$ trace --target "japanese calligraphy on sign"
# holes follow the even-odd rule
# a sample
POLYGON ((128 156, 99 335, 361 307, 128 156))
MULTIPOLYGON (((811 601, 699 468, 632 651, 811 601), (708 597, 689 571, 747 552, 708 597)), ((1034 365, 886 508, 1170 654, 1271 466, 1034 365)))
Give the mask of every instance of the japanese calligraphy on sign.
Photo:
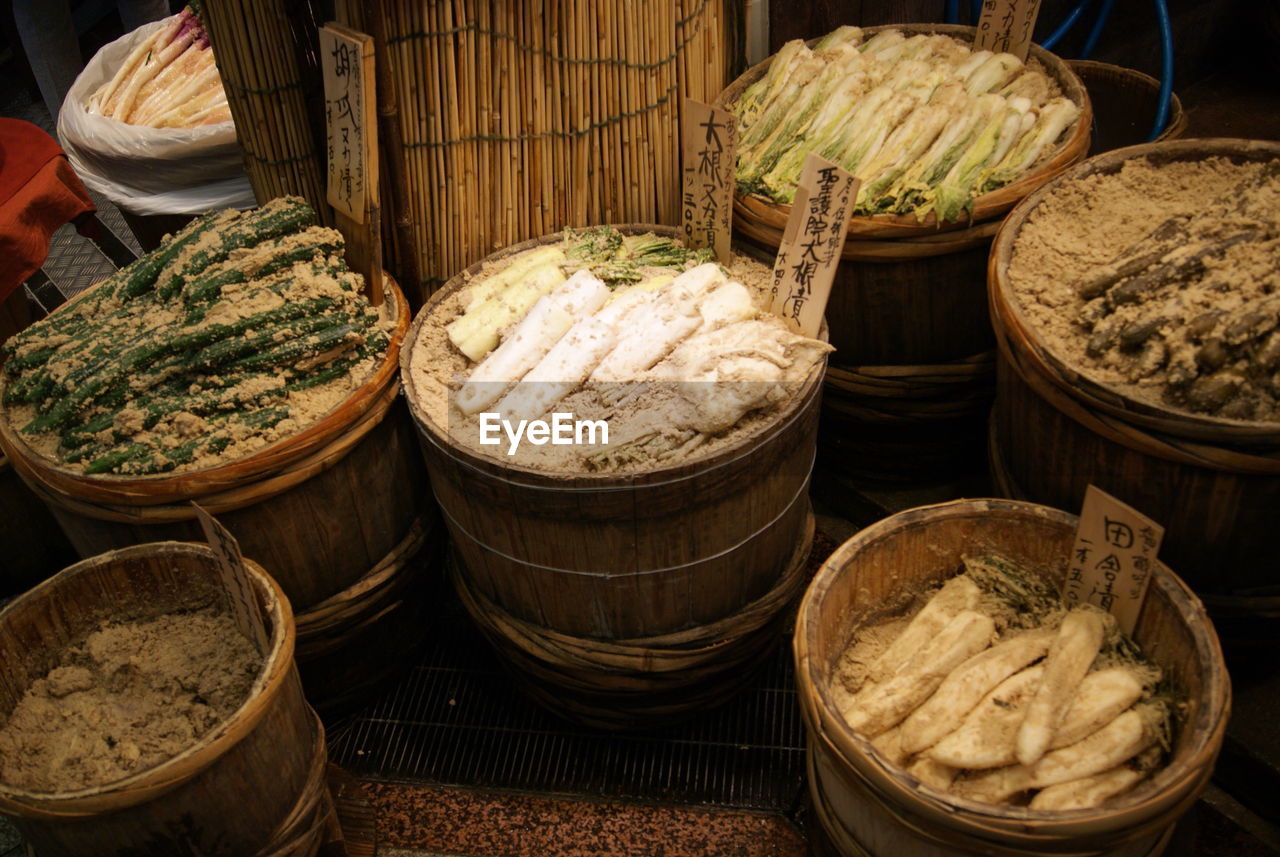
POLYGON ((809 154, 804 165, 782 242, 775 260, 771 292, 773 312, 783 317, 794 328, 811 338, 818 335, 837 266, 843 251, 849 218, 860 184, 851 174, 816 154, 809 154))
POLYGON ((229 598, 230 612, 240 632, 256 644, 260 653, 266 654, 269 644, 260 607, 247 574, 238 543, 230 532, 197 503, 192 502, 198 521, 213 552, 229 598))
POLYGON ((328 168, 327 200, 335 209, 358 223, 365 224, 368 200, 377 183, 376 161, 367 137, 373 134, 376 120, 373 99, 373 43, 371 37, 335 24, 329 24, 319 30, 320 55, 325 95, 325 113, 327 129, 326 153, 328 168))
POLYGON ((973 49, 1012 53, 1025 63, 1029 50, 1041 0, 982 0, 982 7, 973 49))
POLYGON ((1163 527, 1093 485, 1088 485, 1074 544, 1071 553, 1063 596, 1068 607, 1084 602, 1095 604, 1113 614, 1124 632, 1131 633, 1137 620, 1164 532, 1163 527))
POLYGON ((683 103, 682 135, 683 167, 681 209, 682 223, 687 245, 696 248, 713 247, 717 259, 726 265, 729 261, 736 149, 737 123, 733 114, 687 98, 683 103))

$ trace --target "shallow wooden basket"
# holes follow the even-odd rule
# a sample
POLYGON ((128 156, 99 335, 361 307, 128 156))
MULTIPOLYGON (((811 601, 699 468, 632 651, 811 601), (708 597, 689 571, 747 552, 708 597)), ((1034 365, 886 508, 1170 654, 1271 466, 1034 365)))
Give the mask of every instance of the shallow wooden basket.
POLYGON ((363 385, 317 422, 250 455, 210 468, 150 476, 86 475, 54 463, 33 451, 0 408, 0 445, 25 483, 46 503, 82 557, 155 540, 199 540, 204 538, 189 501, 198 502, 237 536, 244 554, 268 568, 298 610, 298 655, 313 703, 322 707, 341 706, 358 697, 398 665, 399 658, 380 656, 371 669, 368 658, 394 639, 398 649, 422 635, 405 633, 420 627, 425 601, 419 581, 425 568, 440 573, 441 527, 426 492, 423 468, 406 407, 398 399, 397 357, 410 321, 409 305, 389 277, 384 289, 398 320, 387 355, 363 385))
MULTIPOLYGON (((626 727, 677 717, 721 701, 744 681, 779 637, 777 619, 800 593, 812 527, 808 482, 814 456, 821 375, 816 371, 773 421, 728 448, 700 459, 643 472, 562 474, 520 466, 463 446, 431 418, 410 371, 413 348, 427 319, 488 263, 561 239, 559 234, 509 247, 460 274, 438 291, 415 319, 401 356, 404 390, 419 431, 433 489, 441 507, 459 559, 453 576, 464 605, 537 700, 565 715, 597 726, 626 727)), ((622 232, 677 235, 669 226, 625 225, 622 232)))
POLYGON ((1217 637, 1199 600, 1165 565, 1158 563, 1133 636, 1148 657, 1158 664, 1186 698, 1178 712, 1171 762, 1134 791, 1099 809, 1053 812, 990 805, 955 797, 914 780, 848 727, 835 706, 830 689, 833 667, 861 625, 885 615, 883 606, 907 585, 936 583, 958 572, 963 555, 994 549, 1061 585, 1077 526, 1075 516, 1043 506, 1004 500, 969 500, 909 510, 884 519, 848 540, 821 566, 801 604, 794 641, 798 694, 809 734, 810 793, 826 836, 848 857, 938 857, 961 854, 1012 857, 1044 853, 1144 857, 1161 853, 1175 823, 1207 783, 1222 742, 1230 707, 1230 686, 1217 637))
MULTIPOLYGON (((1013 183, 976 197, 968 220, 939 222, 933 212, 919 221, 914 214, 889 214, 851 217, 844 258, 870 261, 947 253, 978 245, 995 231, 955 235, 956 230, 974 230, 974 226, 1000 217, 1033 190, 1083 157, 1089 148, 1092 109, 1087 92, 1078 77, 1062 59, 1033 43, 1029 53, 1059 85, 1064 95, 1080 106, 1082 112, 1066 138, 1048 159, 1013 183), (915 243, 859 246, 862 241, 899 238, 918 239, 915 243)), ((792 207, 757 195, 735 194, 735 224, 749 235, 777 244, 786 225, 792 207)), ((943 24, 898 24, 863 28, 868 35, 890 29, 898 29, 906 35, 943 34, 971 43, 976 32, 975 27, 943 24)), ((747 70, 718 96, 716 105, 730 110, 748 87, 765 74, 772 61, 771 57, 747 70)))
POLYGON ((1007 273, 1022 228, 1060 184, 1091 175, 1115 172, 1130 159, 1146 157, 1158 163, 1222 156, 1239 163, 1280 158, 1280 143, 1229 139, 1191 139, 1135 146, 1092 157, 1030 196, 1008 217, 991 251, 988 298, 999 347, 999 391, 992 424, 992 444, 997 480, 1010 495, 1064 507, 1078 507, 1090 481, 1166 525, 1165 553, 1209 605, 1227 641, 1272 646, 1280 634, 1280 578, 1276 571, 1280 551, 1272 534, 1280 524, 1280 424, 1251 422, 1195 414, 1140 400, 1095 379, 1065 362, 1029 321, 1007 273))
MULTIPOLYGON (((251 560, 246 572, 262 610, 269 641, 261 669, 246 701, 226 720, 185 751, 163 763, 108 785, 68 792, 39 793, 0 784, 0 812, 9 815, 41 857, 171 857, 180 853, 217 857, 312 857, 321 845, 331 808, 325 787, 326 755, 323 726, 304 700, 294 661, 295 628, 288 600, 277 584, 251 560)), ((35 587, 0 611, 0 718, 5 720, 31 683, 55 667, 64 648, 78 644, 105 621, 143 620, 164 613, 231 604, 211 549, 204 545, 164 542, 119 550, 79 562, 35 587)))

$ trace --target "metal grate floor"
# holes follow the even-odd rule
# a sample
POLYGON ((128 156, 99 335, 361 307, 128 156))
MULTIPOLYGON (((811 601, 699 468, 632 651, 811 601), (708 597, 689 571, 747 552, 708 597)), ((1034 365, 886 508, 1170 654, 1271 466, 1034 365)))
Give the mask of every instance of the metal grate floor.
POLYGON ((782 645, 751 687, 725 705, 687 722, 644 733, 603 733, 559 719, 530 702, 513 686, 482 636, 476 630, 451 596, 438 623, 430 629, 426 654, 387 695, 331 731, 331 759, 356 776, 369 779, 676 803, 783 812, 792 811, 804 796, 804 730, 792 685, 789 646, 782 645))

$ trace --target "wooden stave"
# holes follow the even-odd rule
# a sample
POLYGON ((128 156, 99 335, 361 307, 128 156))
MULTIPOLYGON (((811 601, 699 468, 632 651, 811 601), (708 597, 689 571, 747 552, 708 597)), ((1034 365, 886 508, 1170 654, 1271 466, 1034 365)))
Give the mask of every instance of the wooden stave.
MULTIPOLYGON (((962 500, 909 510, 872 525, 841 546, 820 569, 801 604, 794 641, 799 697, 812 742, 817 736, 831 744, 833 758, 876 795, 891 797, 894 808, 910 810, 917 824, 928 825, 930 837, 941 830, 953 836, 946 843, 970 847, 966 854, 989 854, 994 849, 1014 849, 1009 854, 1063 853, 1109 855, 1127 853, 1108 850, 1115 829, 1127 829, 1142 835, 1163 827, 1191 805, 1208 780, 1225 734, 1232 695, 1217 636, 1198 598, 1160 562, 1138 622, 1136 637, 1150 656, 1160 663, 1167 640, 1149 640, 1144 636, 1172 626, 1203 672, 1181 671, 1189 700, 1196 700, 1193 721, 1180 729, 1173 762, 1143 785, 1108 808, 1060 813, 1036 813, 1022 808, 998 807, 951 797, 916 783, 878 757, 869 742, 851 732, 824 691, 833 656, 824 650, 824 636, 834 636, 837 657, 857 616, 847 609, 841 614, 839 632, 819 627, 823 600, 835 587, 840 572, 859 551, 899 532, 922 531, 940 522, 1006 520, 1027 531, 1023 538, 1058 542, 1063 557, 1069 549, 1076 518, 1050 507, 1004 500, 962 500)), ((866 566, 861 566, 860 589, 868 586, 866 566)), ((1065 574, 1065 562, 1058 562, 1054 574, 1065 574)))

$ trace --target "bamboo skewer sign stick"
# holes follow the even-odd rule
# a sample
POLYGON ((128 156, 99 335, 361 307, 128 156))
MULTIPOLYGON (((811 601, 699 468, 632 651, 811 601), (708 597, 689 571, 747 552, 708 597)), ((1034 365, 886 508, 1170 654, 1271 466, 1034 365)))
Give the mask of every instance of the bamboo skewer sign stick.
POLYGON ((860 181, 838 166, 811 152, 805 161, 782 242, 774 264, 772 292, 772 310, 807 337, 817 337, 845 242, 850 214, 860 186, 860 181))
POLYGON ((374 48, 372 37, 331 22, 320 30, 320 57, 325 93, 328 175, 327 200, 334 209, 338 227, 346 240, 347 259, 352 268, 364 276, 371 304, 379 307, 383 301, 378 169, 376 102, 374 78, 374 48))
POLYGON ((1020 61, 1026 61, 1040 5, 1040 0, 984 0, 975 36, 975 50, 990 50, 994 52, 1006 52, 1017 56, 1020 61))
POLYGON ((682 225, 689 246, 697 248, 712 247, 719 262, 727 265, 730 260, 730 248, 737 128, 736 117, 728 111, 715 108, 694 99, 685 99, 682 120, 683 157, 682 162, 682 225))

